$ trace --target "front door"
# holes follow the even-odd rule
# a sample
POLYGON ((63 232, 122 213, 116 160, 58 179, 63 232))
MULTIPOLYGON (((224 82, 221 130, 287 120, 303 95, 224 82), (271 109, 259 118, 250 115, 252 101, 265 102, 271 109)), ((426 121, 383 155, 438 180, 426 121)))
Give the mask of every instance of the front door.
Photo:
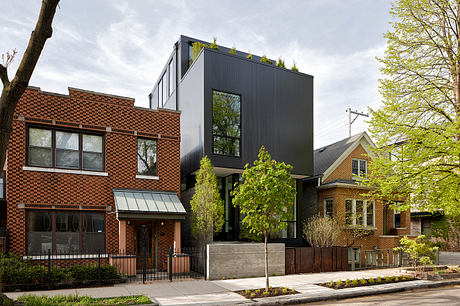
POLYGON ((152 231, 152 223, 145 223, 143 224, 137 224, 137 244, 136 249, 138 258, 137 263, 137 268, 141 270, 145 262, 146 268, 150 269, 153 268, 154 258, 153 246, 152 231))

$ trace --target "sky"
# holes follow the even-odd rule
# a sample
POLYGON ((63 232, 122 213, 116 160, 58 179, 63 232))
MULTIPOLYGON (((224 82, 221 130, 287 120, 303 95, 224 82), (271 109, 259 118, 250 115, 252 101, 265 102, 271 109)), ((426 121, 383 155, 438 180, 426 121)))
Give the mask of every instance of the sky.
MULTIPOLYGON (((314 76, 314 147, 318 148, 348 137, 346 108, 350 107, 354 110, 366 112, 368 107, 378 108, 382 101, 378 91, 379 63, 375 58, 383 56, 385 49, 384 33, 391 29, 390 0, 280 0, 274 1, 248 0, 157 0, 153 1, 127 0, 82 0, 76 1, 62 0, 53 23, 53 36, 46 44, 29 84, 47 91, 68 94, 67 87, 73 87, 135 98, 137 106, 148 107, 148 97, 180 34, 208 41, 215 37, 219 45, 230 47, 275 59, 282 57, 289 68, 295 62, 300 71, 314 76)), ((41 1, 35 0, 4 1, 0 18, 0 54, 15 49, 19 52, 16 59, 9 69, 9 77, 13 77, 38 17, 41 1)), ((359 117, 352 126, 352 135, 367 130, 367 118, 359 117)))

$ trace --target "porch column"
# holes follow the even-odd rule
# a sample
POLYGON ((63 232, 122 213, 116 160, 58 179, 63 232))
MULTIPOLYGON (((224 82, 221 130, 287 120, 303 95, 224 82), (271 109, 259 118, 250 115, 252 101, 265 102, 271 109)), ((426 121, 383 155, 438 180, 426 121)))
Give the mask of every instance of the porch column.
POLYGON ((176 249, 181 249, 181 221, 177 220, 175 220, 174 229, 174 240, 176 243, 176 249))
POLYGON ((127 224, 126 220, 120 220, 119 223, 119 251, 124 252, 128 251, 127 250, 126 239, 126 230, 127 224))

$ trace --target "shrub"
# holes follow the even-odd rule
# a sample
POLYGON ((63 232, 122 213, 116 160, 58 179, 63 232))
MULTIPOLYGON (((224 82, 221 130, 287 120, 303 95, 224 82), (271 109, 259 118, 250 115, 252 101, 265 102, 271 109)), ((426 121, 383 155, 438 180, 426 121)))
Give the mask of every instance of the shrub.
POLYGON ((338 222, 334 219, 328 216, 322 217, 317 215, 307 220, 303 227, 303 235, 306 240, 314 247, 330 247, 334 245, 338 238, 340 234, 339 226, 338 222))
POLYGON ((213 38, 213 41, 209 46, 210 49, 219 50, 218 45, 216 43, 216 38, 213 38))
POLYGON ((362 285, 366 285, 368 283, 366 279, 362 278, 364 279, 362 279, 358 282, 362 285))
POLYGON ((357 286, 358 284, 358 279, 353 279, 355 280, 351 281, 351 285, 353 286, 357 286))
POLYGON ((370 278, 369 280, 368 278, 368 283, 371 284, 375 284, 375 279, 374 278, 370 278))
POLYGON ((276 66, 283 68, 285 68, 285 64, 284 60, 283 60, 280 58, 279 57, 277 64, 276 62, 276 66))
POLYGON ((295 61, 293 65, 291 68, 292 71, 299 72, 298 68, 296 66, 295 61))
POLYGON ((196 59, 201 50, 206 47, 210 47, 204 43, 198 42, 196 42, 192 44, 192 48, 193 56, 192 62, 196 59))
POLYGON ((283 288, 282 291, 283 293, 287 293, 288 291, 288 289, 287 288, 283 288))
POLYGON ((410 239, 405 236, 400 240, 400 246, 393 249, 396 251, 401 251, 409 255, 409 256, 412 261, 415 272, 419 270, 418 263, 419 262, 423 265, 432 265, 433 263, 431 259, 435 254, 438 249, 438 247, 432 245, 425 235, 420 235, 414 239, 410 239))
POLYGON ((384 278, 385 282, 391 282, 392 281, 391 277, 388 277, 388 276, 384 278))
POLYGON ((272 61, 271 61, 264 55, 263 55, 260 60, 261 62, 269 64, 273 64, 272 61))
MULTIPOLYGON (((250 53, 245 57, 248 59, 252 59, 252 54, 250 53)), ((250 52, 250 51, 249 50, 249 52, 250 52)))
POLYGON ((229 51, 230 54, 236 55, 236 48, 234 47, 232 47, 229 51))
POLYGON ((382 278, 381 277, 377 277, 377 282, 382 282, 382 278))
POLYGON ((261 294, 265 295, 269 295, 271 293, 269 291, 265 291, 261 294))
POLYGON ((255 297, 256 294, 255 293, 251 293, 250 295, 251 297, 255 297))

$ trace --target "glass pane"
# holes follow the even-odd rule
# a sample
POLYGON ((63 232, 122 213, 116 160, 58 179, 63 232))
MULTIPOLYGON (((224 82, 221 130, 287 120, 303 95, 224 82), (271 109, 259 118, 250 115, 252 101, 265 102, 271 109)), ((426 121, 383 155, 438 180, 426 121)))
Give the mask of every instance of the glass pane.
POLYGON ((51 153, 51 148, 45 148, 29 147, 28 161, 28 165, 32 166, 51 167, 52 154, 51 153))
POLYGON ((63 150, 58 150, 57 148, 56 153, 56 167, 70 168, 74 168, 78 169, 79 167, 79 152, 77 151, 63 150))
POLYGON ((154 140, 142 139, 138 139, 138 174, 145 175, 150 175, 154 176, 157 175, 157 169, 156 150, 157 142, 154 140))
POLYGON ((80 243, 79 218, 80 212, 56 212, 56 253, 69 253, 78 252, 80 249, 80 243))
POLYGON ((374 202, 367 202, 367 225, 369 226, 373 226, 374 224, 373 220, 374 202))
POLYGON ((359 171, 358 173, 358 160, 352 160, 352 172, 354 175, 358 175, 359 171))
POLYGON ((326 200, 325 215, 331 217, 333 217, 333 201, 331 200, 326 200))
POLYGON ((217 91, 213 91, 213 135, 235 137, 240 138, 240 96, 238 95, 221 92, 217 91))
POLYGON ((345 216, 345 220, 346 224, 350 225, 353 224, 352 211, 352 201, 350 200, 346 200, 346 208, 345 206, 346 211, 345 216))
POLYGON ((103 137, 102 136, 90 135, 83 135, 83 151, 87 152, 91 152, 102 153, 103 148, 102 141, 103 137))
POLYGON ((73 133, 56 131, 56 148, 60 149, 77 150, 79 149, 79 134, 77 133, 73 133))
POLYGON ((173 58, 169 64, 169 93, 170 95, 174 92, 175 88, 175 80, 176 76, 175 65, 175 58, 174 60, 175 55, 174 53, 173 58))
POLYGON ((105 252, 105 234, 103 233, 83 233, 82 236, 83 248, 83 252, 85 253, 89 253, 89 254, 93 253, 95 254, 99 252, 105 252))
POLYGON ((34 128, 30 128, 29 131, 29 144, 30 146, 43 147, 47 147, 51 148, 52 144, 51 138, 52 136, 51 130, 39 129, 34 128))
POLYGON ((83 213, 82 217, 83 217, 82 231, 85 232, 93 232, 102 233, 104 232, 105 224, 105 215, 101 213, 83 213))
POLYGON ((360 176, 365 177, 366 175, 366 167, 367 169, 366 161, 364 160, 360 160, 360 176))
POLYGON ((103 171, 103 155, 100 153, 89 153, 83 152, 83 169, 86 170, 90 170, 103 171))
POLYGON ((55 239, 56 237, 56 253, 59 254, 63 254, 76 253, 80 252, 80 233, 68 232, 62 233, 64 232, 56 232, 55 239))
POLYGON ((82 215, 83 219, 82 235, 83 243, 83 251, 87 253, 96 253, 100 251, 103 252, 105 251, 105 215, 101 213, 85 213, 82 215))
POLYGON ((160 107, 164 106, 162 105, 163 97, 163 88, 162 81, 161 79, 158 85, 158 106, 160 107))
POLYGON ((27 237, 27 253, 30 255, 39 255, 48 252, 48 250, 52 250, 52 227, 51 212, 34 211, 27 213, 26 225, 27 237))
POLYGON ((240 156, 240 140, 236 138, 230 138, 218 136, 214 136, 213 139, 214 140, 213 145, 213 152, 214 154, 223 155, 236 156, 240 156))
POLYGON ((56 215, 56 232, 79 232, 79 213, 77 212, 57 212, 56 215))
POLYGON ((165 73, 162 78, 162 82, 163 90, 162 89, 163 94, 162 105, 164 106, 166 102, 169 95, 168 96, 167 81, 167 74, 165 73))
POLYGON ((362 225, 363 223, 363 201, 361 200, 357 200, 356 203, 356 214, 357 224, 362 225))

